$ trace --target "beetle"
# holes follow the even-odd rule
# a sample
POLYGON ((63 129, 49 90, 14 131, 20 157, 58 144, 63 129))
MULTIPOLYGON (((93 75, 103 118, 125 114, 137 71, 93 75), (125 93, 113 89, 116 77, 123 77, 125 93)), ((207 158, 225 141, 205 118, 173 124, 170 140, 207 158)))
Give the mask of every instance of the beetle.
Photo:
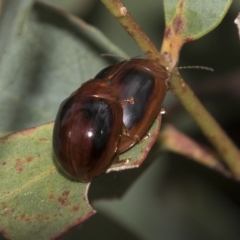
POLYGON ((96 75, 94 79, 102 79, 108 82, 113 88, 117 89, 120 99, 122 99, 123 117, 123 123, 126 129, 125 134, 123 134, 120 142, 119 149, 120 153, 125 151, 137 143, 141 139, 143 138, 161 110, 161 104, 164 98, 168 88, 167 82, 169 75, 165 67, 160 65, 157 60, 133 58, 108 67, 102 70, 96 75), (132 101, 124 101, 124 99, 132 99, 132 101))
POLYGON ((115 89, 110 86, 104 80, 96 80, 85 83, 61 104, 56 117, 53 133, 53 150, 58 164, 65 173, 72 178, 84 182, 88 182, 94 177, 107 170, 107 169, 112 163, 118 159, 118 147, 123 127, 122 119, 123 115, 123 111, 120 103, 118 100, 118 94, 115 89))
POLYGON ((168 71, 162 66, 157 64, 157 60, 141 59, 135 58, 118 63, 102 70, 92 79, 86 82, 61 104, 57 114, 53 132, 53 146, 54 154, 60 167, 72 178, 85 182, 89 181, 94 177, 106 171, 109 166, 118 159, 118 155, 133 146, 145 135, 161 109, 161 104, 165 96, 167 88, 168 71))

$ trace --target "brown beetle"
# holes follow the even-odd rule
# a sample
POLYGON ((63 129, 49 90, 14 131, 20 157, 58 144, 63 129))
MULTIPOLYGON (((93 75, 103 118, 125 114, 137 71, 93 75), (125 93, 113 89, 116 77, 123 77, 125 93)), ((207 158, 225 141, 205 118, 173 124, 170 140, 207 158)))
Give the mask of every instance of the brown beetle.
POLYGON ((122 136, 119 147, 119 152, 124 152, 135 144, 145 135, 161 109, 161 104, 168 88, 166 81, 169 77, 168 73, 164 67, 158 65, 157 60, 143 59, 131 59, 108 67, 99 72, 95 77, 96 80, 100 78, 111 83, 108 83, 118 91, 119 97, 122 101, 123 113, 123 122, 127 132, 122 136), (132 99, 132 101, 123 101, 126 99, 132 99))
POLYGON ((100 80, 93 81, 88 81, 61 104, 55 122, 53 134, 53 149, 58 163, 63 170, 72 178, 85 182, 89 181, 94 177, 107 170, 113 161, 118 160, 118 147, 123 127, 122 119, 123 115, 122 107, 118 100, 118 94, 115 89, 111 87, 104 81, 100 80))
POLYGON ((56 119, 53 134, 53 145, 54 153, 61 168, 72 178, 82 181, 89 181, 94 177, 106 171, 111 164, 118 159, 119 153, 125 151, 134 145, 145 135, 160 111, 162 102, 165 96, 167 89, 166 79, 168 78, 168 73, 164 67, 158 65, 157 60, 139 59, 131 59, 106 68, 99 72, 94 78, 85 83, 61 104, 56 119))

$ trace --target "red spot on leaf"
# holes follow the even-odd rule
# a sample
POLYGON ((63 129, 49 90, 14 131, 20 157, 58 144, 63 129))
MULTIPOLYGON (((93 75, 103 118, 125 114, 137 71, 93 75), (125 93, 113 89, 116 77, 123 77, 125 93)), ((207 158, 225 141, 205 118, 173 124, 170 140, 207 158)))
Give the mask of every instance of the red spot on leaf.
POLYGON ((61 194, 63 195, 57 198, 57 199, 60 205, 65 206, 69 205, 70 204, 68 200, 68 197, 70 193, 69 189, 68 191, 65 191, 61 194))
POLYGON ((18 173, 19 171, 19 173, 23 171, 23 169, 24 169, 22 160, 19 158, 18 157, 15 161, 15 167, 17 171, 18 173))
POLYGON ((76 212, 79 211, 80 207, 78 206, 73 206, 72 211, 72 212, 76 212))
POLYGON ((26 158, 27 163, 28 162, 31 162, 35 159, 31 156, 30 156, 26 158))
POLYGON ((49 142, 49 139, 47 138, 40 138, 39 141, 44 142, 49 142))
POLYGON ((171 38, 173 34, 172 33, 172 29, 169 27, 168 26, 165 30, 164 35, 165 38, 171 38))
POLYGON ((17 219, 20 220, 25 223, 29 223, 31 220, 32 219, 25 214, 21 214, 18 218, 17 216, 17 219))
POLYGON ((70 190, 66 190, 68 191, 65 191, 61 194, 64 196, 68 196, 70 194, 70 190))
POLYGON ((179 15, 177 16, 176 16, 173 22, 174 33, 175 31, 176 35, 178 32, 178 34, 182 32, 185 26, 185 22, 182 17, 183 16, 179 15))
POLYGON ((53 200, 55 198, 54 194, 50 194, 48 198, 50 199, 48 200, 53 200))
POLYGON ((8 209, 8 205, 7 204, 3 204, 2 206, 2 210, 5 211, 8 209))

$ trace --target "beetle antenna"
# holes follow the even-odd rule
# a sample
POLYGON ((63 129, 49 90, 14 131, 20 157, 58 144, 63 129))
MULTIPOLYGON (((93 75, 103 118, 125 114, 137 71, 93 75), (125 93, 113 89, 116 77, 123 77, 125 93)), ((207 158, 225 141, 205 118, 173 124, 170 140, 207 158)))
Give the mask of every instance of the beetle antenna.
POLYGON ((209 67, 203 66, 184 66, 182 67, 178 67, 178 69, 198 69, 210 71, 214 71, 214 69, 209 67))

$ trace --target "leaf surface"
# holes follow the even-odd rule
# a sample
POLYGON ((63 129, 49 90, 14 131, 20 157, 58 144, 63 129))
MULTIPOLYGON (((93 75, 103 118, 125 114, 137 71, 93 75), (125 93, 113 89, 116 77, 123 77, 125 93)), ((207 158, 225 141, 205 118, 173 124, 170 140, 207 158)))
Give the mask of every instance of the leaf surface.
MULTIPOLYGON (((29 236, 35 236, 34 239, 50 239, 57 236, 83 221, 93 214, 94 212, 87 199, 88 184, 74 181, 72 181, 62 174, 57 167, 52 150, 52 138, 53 122, 47 124, 25 130, 5 137, 0 140, 0 176, 1 180, 0 199, 0 229, 9 239, 29 239, 29 236)), ((151 128, 148 138, 141 141, 133 148, 121 155, 118 163, 114 164, 107 172, 133 168, 140 166, 158 136, 161 118, 160 115, 151 128)))
MULTIPOLYGON (((97 72, 107 65, 106 60, 100 54, 106 52, 126 56, 126 55, 106 38, 103 34, 93 27, 88 25, 79 19, 71 15, 39 3, 34 5, 33 10, 28 9, 32 6, 28 0, 29 4, 27 9, 23 7, 19 7, 20 15, 17 19, 22 21, 20 25, 18 21, 11 23, 13 28, 12 32, 8 33, 2 24, 0 31, 6 34, 6 42, 10 43, 3 46, 0 45, 0 50, 4 48, 4 52, 0 64, 0 100, 1 104, 0 109, 1 113, 0 124, 0 136, 54 120, 56 113, 61 102, 80 86, 84 82, 95 76, 97 72)), ((17 11, 10 6, 7 10, 13 14, 17 11)), ((3 15, 3 22, 6 21, 3 15)))
MULTIPOLYGON (((18 21, 12 23, 15 28, 13 32, 8 33, 8 40, 0 64, 0 90, 1 112, 0 127, 2 135, 6 133, 37 125, 54 119, 60 103, 85 81, 95 76, 97 72, 106 66, 105 60, 98 55, 103 52, 114 53, 120 56, 127 57, 124 53, 110 42, 103 34, 74 16, 38 3, 31 9, 31 1, 28 1, 27 8, 17 6, 20 11, 26 11, 18 14, 23 17, 21 27, 17 25, 18 21)), ((53 122, 31 128, 0 138, 0 176, 2 183, 0 191, 0 231, 9 239, 28 239, 33 236, 37 240, 56 238, 73 226, 80 223, 89 217, 95 212, 89 204, 87 198, 88 184, 72 181, 61 173, 56 164, 52 150, 52 138, 53 122)), ((117 171, 140 166, 155 141, 160 129, 161 116, 159 116, 152 127, 147 138, 141 141, 134 147, 120 156, 120 161, 113 165, 108 171, 117 171)))
POLYGON ((215 0, 211 1, 205 0, 174 0, 172 1, 164 0, 164 7, 166 26, 165 30, 163 43, 161 51, 163 55, 167 58, 169 63, 170 63, 170 67, 174 67, 178 61, 179 53, 184 43, 195 40, 203 36, 215 28, 220 23, 227 12, 233 0, 215 0))

